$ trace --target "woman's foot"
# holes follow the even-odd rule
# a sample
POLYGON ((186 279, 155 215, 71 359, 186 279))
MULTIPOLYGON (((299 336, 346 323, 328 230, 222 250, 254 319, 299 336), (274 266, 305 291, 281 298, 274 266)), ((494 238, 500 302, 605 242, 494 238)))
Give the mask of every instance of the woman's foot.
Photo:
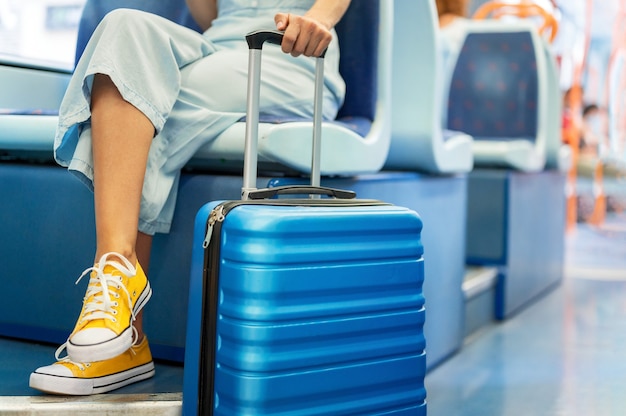
POLYGON ((138 314, 151 297, 152 292, 146 276, 138 262, 134 267, 124 256, 112 252, 104 254, 94 266, 86 270, 78 280, 89 273, 90 280, 83 302, 83 307, 77 323, 66 344, 68 357, 72 361, 77 363, 102 361, 116 357, 128 350, 137 338, 137 332, 133 327, 133 322, 138 314))
POLYGON ((62 350, 63 346, 58 349, 56 354, 57 362, 51 365, 38 368, 30 376, 29 387, 49 393, 65 395, 87 395, 103 393, 152 377, 155 371, 146 336, 143 341, 114 358, 102 361, 87 363, 79 363, 71 361, 68 356, 60 359, 58 356, 62 350))

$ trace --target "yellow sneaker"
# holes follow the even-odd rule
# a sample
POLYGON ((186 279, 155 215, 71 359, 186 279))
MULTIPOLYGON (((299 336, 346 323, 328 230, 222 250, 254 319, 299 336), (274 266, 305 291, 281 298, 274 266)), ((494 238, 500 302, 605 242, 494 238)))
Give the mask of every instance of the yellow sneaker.
POLYGON ((91 362, 107 360, 116 357, 129 349, 133 343, 134 331, 132 324, 137 313, 143 308, 150 298, 152 293, 148 280, 139 263, 135 267, 125 258, 117 253, 107 253, 101 257, 98 263, 84 272, 77 281, 81 280, 83 276, 90 274, 90 280, 83 302, 82 311, 75 327, 66 344, 68 357, 74 362, 91 362))
POLYGON ((31 388, 37 389, 48 393, 66 395, 87 395, 103 393, 152 377, 155 372, 151 354, 146 336, 143 341, 120 355, 108 360, 89 363, 79 363, 71 361, 68 357, 58 358, 63 346, 58 349, 55 355, 58 361, 51 365, 38 368, 30 375, 29 384, 31 388))

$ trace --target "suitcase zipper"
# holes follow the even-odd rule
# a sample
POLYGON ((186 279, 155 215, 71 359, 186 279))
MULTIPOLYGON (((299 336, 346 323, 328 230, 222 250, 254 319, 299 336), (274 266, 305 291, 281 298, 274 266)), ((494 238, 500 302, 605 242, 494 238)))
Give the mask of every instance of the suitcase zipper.
POLYGON ((204 240, 203 244, 203 248, 206 249, 208 248, 211 241, 214 227, 215 224, 219 222, 223 222, 227 213, 233 208, 239 205, 245 204, 247 201, 228 201, 223 203, 219 204, 213 208, 209 216, 207 223, 207 229, 204 240))
POLYGON ((225 216, 224 209, 224 205, 220 204, 213 208, 210 214, 208 221, 207 229, 205 237, 203 244, 203 248, 208 248, 212 237, 213 227, 216 222, 222 222, 225 216))
POLYGON ((312 206, 333 206, 340 205, 345 207, 390 205, 391 204, 375 200, 343 199, 333 199, 328 200, 320 199, 311 199, 307 200, 301 199, 294 200, 284 199, 245 201, 240 200, 234 201, 229 201, 219 204, 212 209, 207 222, 207 228, 203 245, 204 250, 208 248, 212 238, 214 226, 217 222, 223 222, 227 213, 232 209, 240 205, 261 205, 292 206, 294 203, 312 206))

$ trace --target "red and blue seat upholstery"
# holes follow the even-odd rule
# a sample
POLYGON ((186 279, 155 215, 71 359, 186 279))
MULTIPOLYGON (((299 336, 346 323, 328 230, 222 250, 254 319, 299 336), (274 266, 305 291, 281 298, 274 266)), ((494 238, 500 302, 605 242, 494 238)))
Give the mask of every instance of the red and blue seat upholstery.
POLYGON ((456 66, 451 79, 447 113, 448 128, 465 132, 474 137, 473 148, 475 166, 491 166, 511 168, 522 171, 539 171, 545 168, 547 141, 561 138, 548 137, 548 110, 553 101, 549 100, 548 64, 543 41, 528 22, 507 22, 491 20, 474 22, 468 26, 465 43, 459 54, 456 66))

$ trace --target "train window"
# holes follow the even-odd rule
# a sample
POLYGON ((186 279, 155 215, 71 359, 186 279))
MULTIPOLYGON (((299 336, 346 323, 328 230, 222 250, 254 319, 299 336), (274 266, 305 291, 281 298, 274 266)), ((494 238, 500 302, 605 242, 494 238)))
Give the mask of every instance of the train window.
POLYGON ((0 0, 0 61, 68 70, 73 69, 76 40, 81 13, 87 0, 0 0))

